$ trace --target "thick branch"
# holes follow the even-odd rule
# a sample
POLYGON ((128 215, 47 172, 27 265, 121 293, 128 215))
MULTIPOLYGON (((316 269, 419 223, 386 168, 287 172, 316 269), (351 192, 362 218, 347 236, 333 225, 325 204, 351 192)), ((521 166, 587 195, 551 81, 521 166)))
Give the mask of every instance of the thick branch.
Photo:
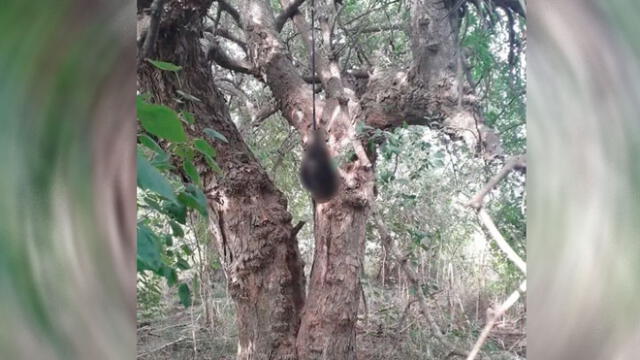
POLYGON ((219 28, 215 30, 214 35, 220 36, 231 41, 236 44, 244 50, 246 54, 247 48, 247 44, 243 40, 236 36, 228 30, 223 28, 219 28))
POLYGON ((299 12, 299 7, 303 4, 305 0, 296 0, 285 8, 283 12, 278 15, 275 19, 274 25, 277 32, 281 32, 282 29, 286 23, 286 21, 294 15, 299 12))
POLYGON ((213 61, 222 67, 230 70, 242 73, 254 75, 250 64, 242 60, 234 59, 227 54, 220 48, 216 41, 212 41, 207 55, 208 60, 212 60, 213 61))
POLYGON ((218 3, 221 9, 226 12, 233 18, 235 22, 239 25, 241 24, 241 20, 240 13, 231 5, 225 0, 217 0, 218 3))

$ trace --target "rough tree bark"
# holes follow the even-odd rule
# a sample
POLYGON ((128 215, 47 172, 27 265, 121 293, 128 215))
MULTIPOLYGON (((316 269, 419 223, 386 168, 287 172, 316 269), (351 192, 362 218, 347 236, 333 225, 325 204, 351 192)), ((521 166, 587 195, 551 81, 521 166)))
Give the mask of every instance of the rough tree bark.
POLYGON ((239 336, 238 359, 296 359, 295 341, 300 322, 300 312, 304 303, 304 274, 286 200, 281 192, 276 189, 264 170, 243 141, 231 120, 223 97, 215 86, 209 64, 200 44, 202 21, 212 0, 176 1, 167 2, 156 46, 155 58, 183 66, 183 70, 176 74, 157 69, 139 58, 138 77, 140 91, 151 94, 153 102, 165 104, 177 110, 190 111, 196 118, 195 125, 186 126, 190 135, 208 139, 203 134, 203 128, 212 128, 224 135, 230 141, 210 143, 217 150, 217 160, 222 169, 222 175, 217 175, 202 163, 200 169, 209 202, 210 226, 215 233, 219 253, 224 255, 222 262, 228 279, 230 293, 237 306, 237 320, 239 336), (193 95, 202 101, 188 101, 182 104, 177 102, 177 89, 193 95))

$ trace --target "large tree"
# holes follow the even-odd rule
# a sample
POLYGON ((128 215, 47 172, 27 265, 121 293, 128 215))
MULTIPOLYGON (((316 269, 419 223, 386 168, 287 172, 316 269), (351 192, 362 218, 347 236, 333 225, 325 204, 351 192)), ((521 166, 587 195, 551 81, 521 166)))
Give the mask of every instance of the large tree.
POLYGON ((363 3, 358 14, 347 16, 356 3, 316 0, 317 44, 313 44, 307 8, 311 5, 299 0, 280 0, 280 4, 262 0, 217 1, 207 0, 138 1, 140 47, 138 75, 140 91, 151 95, 151 101, 195 114, 195 123, 187 127, 190 134, 201 138, 208 127, 222 134, 229 142, 213 142, 223 175, 215 173, 203 159, 198 167, 208 201, 210 222, 237 310, 239 334, 238 359, 355 359, 355 328, 359 297, 359 277, 364 256, 365 228, 375 197, 376 140, 369 137, 374 129, 391 129, 405 124, 430 126, 464 139, 477 154, 488 158, 503 155, 496 135, 485 123, 466 57, 458 39, 465 12, 488 13, 487 22, 504 12, 513 26, 513 18, 525 16, 520 0, 505 0, 486 3, 444 0, 374 1, 363 3), (312 134, 312 82, 319 84, 318 123, 327 133, 327 145, 332 156, 347 155, 339 168, 340 191, 331 201, 316 205, 314 222, 315 254, 307 288, 296 239, 297 227, 292 226, 285 196, 277 189, 251 151, 231 119, 227 105, 211 69, 249 77, 268 88, 275 101, 266 108, 252 111, 256 122, 278 110, 306 145, 312 134), (365 32, 400 32, 409 42, 410 60, 407 64, 384 64, 368 55, 357 39, 365 32), (406 21, 379 25, 361 20, 379 11, 399 11, 406 21), (170 62, 184 67, 178 75, 153 67, 146 58, 170 62), (316 45, 316 74, 309 72, 308 53, 316 45), (292 38, 299 38, 305 52, 292 45, 292 38))

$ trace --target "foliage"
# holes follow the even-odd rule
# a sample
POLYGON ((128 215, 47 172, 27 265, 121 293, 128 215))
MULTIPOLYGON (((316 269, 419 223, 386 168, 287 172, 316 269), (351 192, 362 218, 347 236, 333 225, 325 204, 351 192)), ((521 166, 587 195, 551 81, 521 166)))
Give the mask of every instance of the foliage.
MULTIPOLYGON (((207 214, 207 201, 202 188, 202 180, 197 166, 208 166, 217 173, 221 173, 221 169, 215 160, 217 153, 205 139, 187 136, 182 122, 191 123, 195 121, 193 115, 187 112, 178 113, 165 105, 151 104, 147 95, 139 95, 136 100, 137 114, 142 131, 138 136, 137 159, 138 205, 137 243, 137 267, 140 274, 138 284, 141 295, 147 303, 154 304, 148 308, 154 309, 158 287, 155 277, 165 278, 168 287, 178 287, 178 295, 181 303, 188 308, 192 303, 192 293, 188 283, 180 280, 179 274, 191 268, 188 258, 193 254, 191 247, 184 240, 187 229, 187 220, 194 211, 206 218, 207 214)), ((166 62, 149 60, 153 65, 162 70, 178 72, 182 67, 166 62)), ((206 129, 205 133, 214 140, 228 142, 224 136, 212 129, 206 129)))

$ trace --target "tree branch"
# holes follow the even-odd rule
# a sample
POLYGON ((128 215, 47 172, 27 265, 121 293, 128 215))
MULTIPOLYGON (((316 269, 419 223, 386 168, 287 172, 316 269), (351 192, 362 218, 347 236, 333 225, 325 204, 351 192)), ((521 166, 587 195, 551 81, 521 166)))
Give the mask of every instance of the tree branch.
POLYGON ((238 25, 241 25, 241 20, 240 13, 231 5, 225 0, 217 0, 218 3, 221 9, 229 14, 234 20, 238 25))
POLYGON ((212 41, 209 49, 207 53, 207 57, 210 61, 214 61, 216 63, 220 66, 227 69, 241 73, 255 75, 253 70, 250 65, 250 64, 244 61, 232 58, 222 50, 219 46, 216 41, 212 41))
POLYGON ((287 20, 297 13, 299 12, 299 7, 303 4, 305 0, 296 0, 285 8, 283 12, 278 15, 275 19, 274 25, 277 32, 281 32, 287 20))
POLYGON ((236 36, 228 30, 223 28, 217 28, 213 33, 214 35, 222 37, 231 41, 239 46, 246 54, 247 48, 247 44, 243 40, 236 36))
POLYGON ((474 345, 466 360, 474 360, 498 319, 512 306, 515 304, 520 297, 522 293, 526 292, 526 280, 521 283, 520 287, 511 294, 490 317, 489 320, 483 329, 478 339, 474 345))
POLYGON ((504 238, 499 231, 491 218, 484 208, 478 209, 478 216, 481 223, 487 230, 498 246, 515 265, 526 275, 526 263, 522 259, 513 249, 504 238))
POLYGON ((510 159, 498 173, 469 201, 467 205, 473 209, 478 210, 482 208, 484 199, 487 194, 514 169, 521 170, 526 169, 526 155, 520 155, 510 159))

